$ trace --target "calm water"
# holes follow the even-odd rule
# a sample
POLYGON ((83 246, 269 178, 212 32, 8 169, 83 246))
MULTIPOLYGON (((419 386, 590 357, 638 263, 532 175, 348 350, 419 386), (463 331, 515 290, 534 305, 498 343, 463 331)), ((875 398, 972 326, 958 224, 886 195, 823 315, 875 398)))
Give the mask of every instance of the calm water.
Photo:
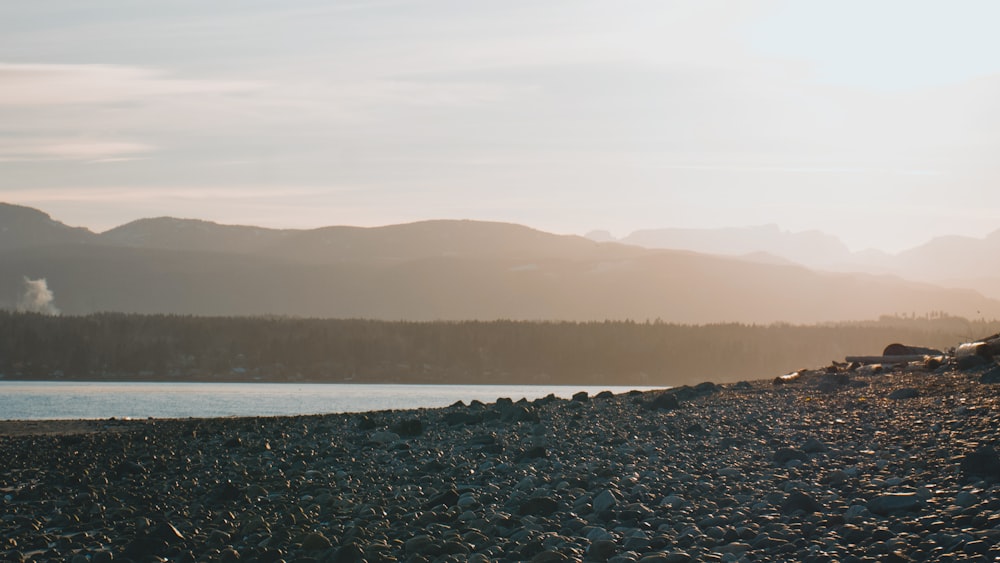
POLYGON ((164 418, 314 414, 447 406, 460 400, 466 403, 476 400, 488 403, 500 397, 536 399, 550 394, 566 398, 581 390, 594 394, 606 389, 620 394, 636 387, 622 387, 480 385, 374 385, 352 384, 285 384, 263 383, 33 382, 0 381, 0 420, 138 418, 164 418))

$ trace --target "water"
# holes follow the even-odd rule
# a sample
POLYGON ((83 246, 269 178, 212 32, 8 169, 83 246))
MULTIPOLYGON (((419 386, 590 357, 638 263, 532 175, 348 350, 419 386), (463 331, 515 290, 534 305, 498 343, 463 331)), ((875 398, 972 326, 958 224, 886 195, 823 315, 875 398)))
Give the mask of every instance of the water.
POLYGON ((474 399, 488 404, 501 397, 532 400, 552 394, 566 399, 582 389, 593 395, 605 389, 620 394, 636 387, 620 387, 489 385, 418 385, 227 383, 104 382, 38 382, 0 381, 0 420, 143 418, 168 418, 291 415, 444 407, 461 400, 467 404, 474 399))

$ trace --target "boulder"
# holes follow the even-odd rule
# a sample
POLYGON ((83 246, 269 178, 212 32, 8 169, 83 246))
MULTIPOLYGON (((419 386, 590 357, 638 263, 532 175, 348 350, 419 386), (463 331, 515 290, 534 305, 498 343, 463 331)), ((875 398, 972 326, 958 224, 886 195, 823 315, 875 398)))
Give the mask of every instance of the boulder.
POLYGON ((918 389, 910 387, 902 388, 895 390, 888 395, 888 398, 892 400, 904 400, 919 397, 921 392, 918 389))
POLYGON ((1000 366, 996 366, 982 373, 980 377, 980 382, 985 384, 989 384, 1000 383, 1000 366))
POLYGON ((809 513, 821 512, 823 508, 819 502, 807 493, 800 491, 794 491, 784 500, 781 506, 781 510, 782 514, 790 515, 798 511, 809 513))
POLYGON ((549 516, 557 511, 559 507, 558 501, 550 497, 538 497, 530 498, 521 503, 518 511, 521 516, 529 515, 542 516, 549 516))
POLYGON ((923 500, 915 493, 892 493, 877 496, 868 501, 867 506, 868 510, 874 514, 885 516, 895 513, 902 512, 913 511, 917 510, 923 506, 923 500))
POLYGON ((1000 456, 992 446, 982 446, 975 451, 965 455, 960 464, 961 473, 968 478, 984 478, 990 480, 1000 480, 1000 456))
POLYGON ((417 418, 413 418, 409 419, 405 419, 397 422, 390 427, 390 430, 402 437, 415 437, 420 436, 423 432, 423 424, 421 420, 417 418))
POLYGON ((645 404, 648 410, 672 410, 680 408, 680 404, 676 394, 665 392, 660 394, 645 404))
POLYGON ((804 461, 808 460, 808 455, 803 451, 798 449, 787 447, 782 447, 776 451, 773 457, 773 461, 778 465, 783 466, 793 459, 804 461))

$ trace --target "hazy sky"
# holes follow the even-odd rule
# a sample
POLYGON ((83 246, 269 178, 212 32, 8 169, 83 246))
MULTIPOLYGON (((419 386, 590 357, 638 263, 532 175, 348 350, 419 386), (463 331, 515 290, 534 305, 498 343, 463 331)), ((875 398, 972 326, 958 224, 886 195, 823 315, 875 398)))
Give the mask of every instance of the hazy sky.
POLYGON ((435 218, 506 220, 565 234, 606 228, 619 237, 639 228, 740 226, 775 223, 788 230, 820 229, 839 236, 854 249, 874 246, 893 251, 948 233, 982 236, 1000 227, 1000 1, 800 1, 528 0, 480 1, 190 0, 139 3, 132 0, 34 0, 0 3, 0 200, 39 207, 66 223, 102 230, 140 217, 169 215, 272 226, 377 225, 435 218))

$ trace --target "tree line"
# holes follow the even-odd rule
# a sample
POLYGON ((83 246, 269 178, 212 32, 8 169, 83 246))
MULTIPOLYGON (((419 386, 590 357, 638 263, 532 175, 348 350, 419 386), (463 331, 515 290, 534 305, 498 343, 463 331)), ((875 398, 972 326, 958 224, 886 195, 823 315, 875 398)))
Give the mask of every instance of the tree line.
POLYGON ((679 385, 709 380, 719 382, 772 377, 798 369, 820 367, 849 355, 878 355, 889 342, 944 349, 1000 330, 1000 323, 941 316, 920 318, 884 317, 877 321, 810 326, 725 324, 683 325, 655 321, 553 322, 506 321, 420 322, 272 317, 209 317, 105 313, 80 316, 56 316, 0 310, 0 376, 6 379, 307 382, 628 385, 679 385))

